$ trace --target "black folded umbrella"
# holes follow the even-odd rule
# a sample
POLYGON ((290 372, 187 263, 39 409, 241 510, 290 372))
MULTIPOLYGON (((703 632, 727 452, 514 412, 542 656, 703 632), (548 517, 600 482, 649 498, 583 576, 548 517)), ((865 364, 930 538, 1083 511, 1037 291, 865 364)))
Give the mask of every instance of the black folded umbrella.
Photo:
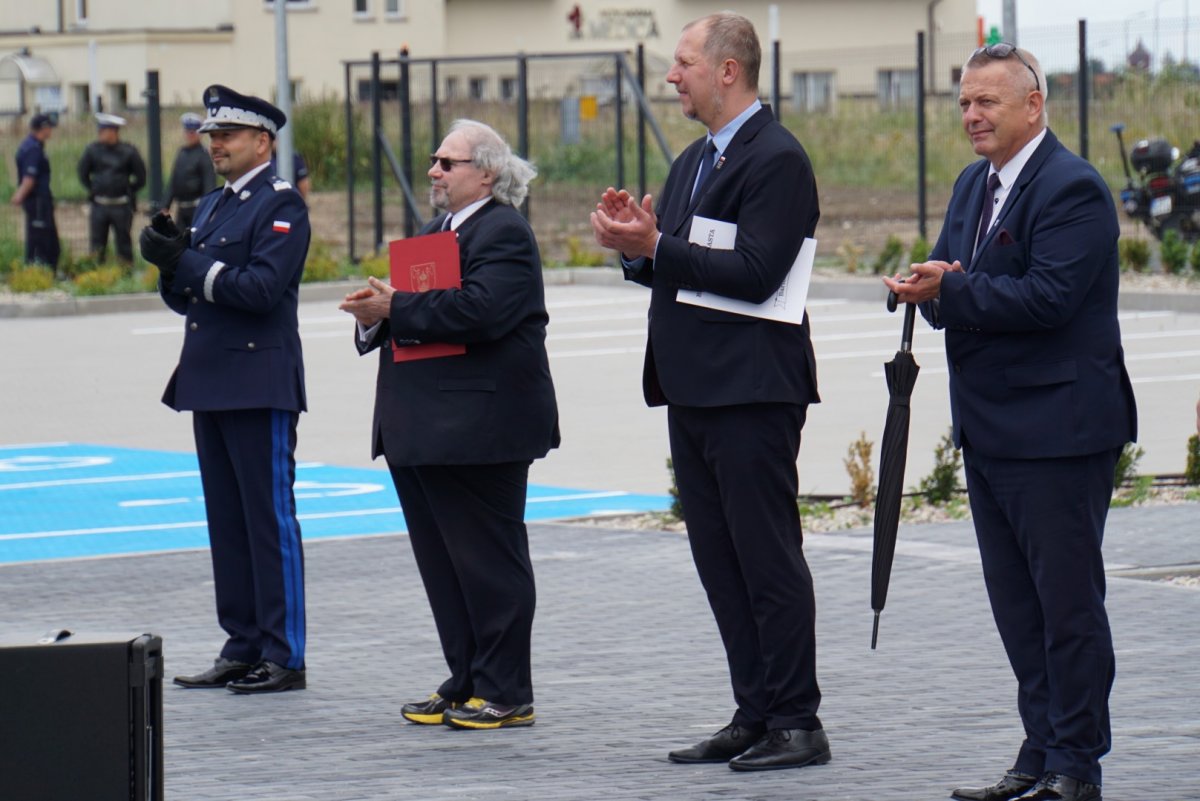
MULTIPOLYGON (((906 303, 901 345, 893 360, 885 364, 885 376, 890 396, 884 432, 880 448, 879 482, 874 515, 874 540, 871 582, 871 604, 875 614, 871 644, 872 649, 876 648, 880 615, 886 600, 897 537, 910 424, 910 398, 920 368, 912 356, 911 349, 915 316, 915 305, 906 303)), ((898 299, 892 292, 888 299, 888 311, 895 311, 898 299)))

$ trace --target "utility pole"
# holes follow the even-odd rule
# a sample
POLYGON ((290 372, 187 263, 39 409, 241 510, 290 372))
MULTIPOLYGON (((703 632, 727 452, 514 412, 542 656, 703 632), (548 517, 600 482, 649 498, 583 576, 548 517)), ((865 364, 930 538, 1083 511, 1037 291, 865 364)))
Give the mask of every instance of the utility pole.
POLYGON ((1003 40, 1015 45, 1018 44, 1017 29, 1016 4, 1016 0, 1004 0, 1003 5, 1003 40))
POLYGON ((293 152, 291 94, 288 59, 286 0, 274 0, 276 51, 276 105, 286 115, 288 122, 277 134, 277 143, 276 174, 288 182, 295 183, 293 152))

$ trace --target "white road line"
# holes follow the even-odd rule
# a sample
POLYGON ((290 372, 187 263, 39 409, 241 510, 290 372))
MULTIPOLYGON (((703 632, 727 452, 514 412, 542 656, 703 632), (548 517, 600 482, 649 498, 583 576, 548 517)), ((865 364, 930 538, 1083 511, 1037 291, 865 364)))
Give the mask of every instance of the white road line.
POLYGON ((1169 376, 1145 377, 1131 378, 1131 384, 1140 384, 1200 381, 1200 373, 1169 376))
POLYGON ((73 443, 65 442, 52 442, 50 443, 34 443, 6 445, 0 445, 0 450, 19 450, 45 448, 58 448, 70 446, 73 443))
MULTIPOLYGON (((107 476, 14 483, 6 484, 0 483, 0 490, 29 489, 46 487, 135 482, 142 481, 165 480, 179 478, 197 477, 201 474, 197 471, 179 471, 163 473, 130 475, 117 475, 107 476)), ((297 470, 324 466, 322 462, 306 462, 295 465, 297 470)))
MULTIPOLYGON (((79 536, 188 529, 206 527, 207 521, 192 521, 187 522, 71 529, 65 530, 0 534, 0 541, 8 541, 79 536)), ((393 514, 401 512, 400 505, 379 508, 303 514, 296 515, 299 521, 393 514)), ((624 491, 598 491, 532 498, 528 498, 527 504, 551 503, 574 500, 584 500, 627 496, 631 494, 624 491)))
POLYGON ((549 357, 555 359, 589 357, 635 354, 644 353, 644 346, 636 346, 638 347, 595 349, 572 351, 549 351, 549 357))

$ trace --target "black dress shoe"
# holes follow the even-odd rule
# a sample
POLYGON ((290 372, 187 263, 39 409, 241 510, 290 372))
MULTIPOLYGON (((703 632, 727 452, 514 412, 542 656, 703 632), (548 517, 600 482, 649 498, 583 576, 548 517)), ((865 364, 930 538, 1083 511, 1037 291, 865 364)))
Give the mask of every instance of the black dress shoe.
POLYGON ((219 658, 214 661, 213 667, 201 673, 188 676, 176 676, 173 680, 175 684, 186 688, 210 688, 225 687, 230 681, 244 677, 253 668, 251 664, 219 658))
POLYGON ((957 788, 952 791, 951 797, 960 801, 1008 801, 1016 798, 1032 788, 1037 782, 1037 777, 1013 770, 1009 770, 996 784, 987 787, 977 788, 957 788))
POLYGON ((675 763, 693 764, 726 762, 744 752, 762 737, 765 732, 765 727, 743 727, 732 723, 713 735, 694 746, 668 753, 668 759, 675 763))
POLYGON ((742 771, 755 771, 794 768, 828 763, 832 759, 829 744, 823 729, 808 731, 800 729, 772 729, 749 749, 729 762, 730 769, 742 771))
POLYGON ((1100 785, 1086 783, 1059 773, 1047 773, 1025 794, 1018 797, 1016 801, 1102 801, 1101 789, 1100 785))
POLYGON ((289 669, 271 661, 263 660, 241 678, 229 682, 226 686, 230 691, 241 694, 269 693, 305 689, 306 685, 306 674, 304 669, 289 669))

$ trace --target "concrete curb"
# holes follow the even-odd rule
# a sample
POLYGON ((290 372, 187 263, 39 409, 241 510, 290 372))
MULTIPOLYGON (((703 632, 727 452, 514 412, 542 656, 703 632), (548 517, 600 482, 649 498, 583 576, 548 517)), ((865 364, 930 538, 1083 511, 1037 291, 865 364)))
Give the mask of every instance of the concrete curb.
MULTIPOLYGON (((43 298, 32 296, 13 302, 0 302, 0 319, 122 313, 157 310, 163 308, 162 300, 154 293, 87 297, 43 298)), ((821 299, 838 298, 859 301, 884 303, 887 291, 876 276, 833 278, 815 275, 809 290, 810 297, 821 299)), ((1200 313, 1200 293, 1190 292, 1177 293, 1126 291, 1120 294, 1120 309, 1128 311, 1170 311, 1184 313, 1200 313)), ((564 267, 543 270, 545 284, 549 286, 575 285, 626 286, 621 270, 609 267, 564 267)), ((303 284, 300 288, 301 302, 339 300, 348 292, 363 283, 356 279, 323 283, 303 284)))

